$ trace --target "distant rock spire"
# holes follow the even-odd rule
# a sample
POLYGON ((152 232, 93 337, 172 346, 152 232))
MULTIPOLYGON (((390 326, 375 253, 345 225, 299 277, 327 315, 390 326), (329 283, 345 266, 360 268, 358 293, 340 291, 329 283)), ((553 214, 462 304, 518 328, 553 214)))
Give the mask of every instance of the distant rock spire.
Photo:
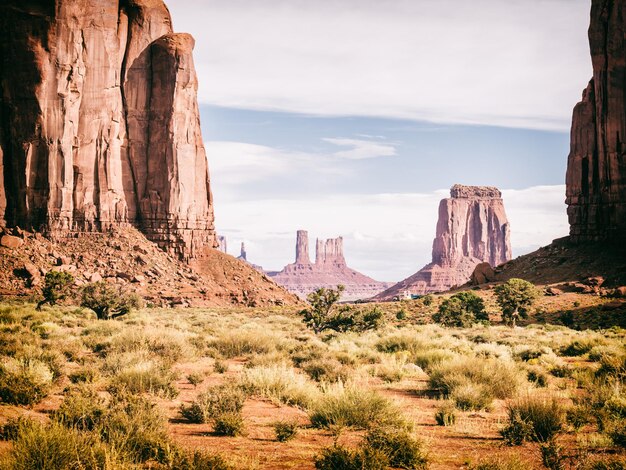
POLYGON ((308 236, 308 232, 304 230, 297 230, 296 253, 295 264, 310 264, 309 247, 308 236))

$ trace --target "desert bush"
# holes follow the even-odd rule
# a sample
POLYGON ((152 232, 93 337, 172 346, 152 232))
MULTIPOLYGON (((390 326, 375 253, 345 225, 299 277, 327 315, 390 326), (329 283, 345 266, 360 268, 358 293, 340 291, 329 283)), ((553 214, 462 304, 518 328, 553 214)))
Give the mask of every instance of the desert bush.
POLYGON ((206 423, 222 414, 229 413, 238 413, 242 410, 246 397, 246 395, 242 389, 232 384, 226 384, 213 387, 205 392, 200 394, 189 406, 181 405, 180 411, 182 416, 189 421, 193 423, 206 423))
POLYGON ((332 383, 340 381, 345 382, 350 376, 352 371, 335 359, 325 358, 321 358, 308 361, 300 365, 301 369, 312 379, 318 382, 325 382, 332 383))
POLYGON ((279 339, 272 336, 254 331, 244 330, 227 331, 209 342, 208 346, 217 350, 224 358, 231 358, 244 356, 254 354, 266 354, 276 349, 276 344, 280 343, 279 339))
POLYGON ((428 460, 420 442, 416 439, 406 430, 401 430, 389 428, 374 428, 369 431, 365 437, 364 445, 370 448, 382 453, 387 456, 389 462, 389 466, 396 468, 409 469, 423 469, 427 467, 428 460))
POLYGON ((540 444, 540 449, 543 465, 550 470, 564 470, 566 458, 563 452, 563 448, 559 445, 555 439, 551 439, 540 444))
POLYGON ((485 398, 497 398, 502 399, 511 397, 519 387, 520 381, 519 371, 512 362, 495 359, 486 359, 478 361, 471 357, 462 357, 455 360, 442 363, 431 368, 429 378, 429 383, 432 389, 438 390, 445 396, 450 396, 457 388, 470 384, 481 386, 485 398))
POLYGON ((399 410, 387 399, 372 390, 366 390, 351 386, 345 386, 341 384, 336 384, 327 388, 319 399, 314 402, 309 416, 313 426, 320 428, 332 426, 344 426, 364 429, 377 425, 401 425, 404 421, 399 410))
POLYGON ((424 350, 417 351, 411 354, 411 360, 418 366, 428 373, 432 367, 433 367, 444 362, 451 361, 459 356, 451 351, 444 349, 426 349, 424 350))
POLYGON ((431 294, 427 294, 420 299, 422 304, 427 307, 433 304, 435 297, 431 294))
POLYGON ((571 407, 566 410, 566 422, 576 431, 580 430, 584 426, 590 423, 591 413, 590 407, 583 405, 576 405, 571 407))
POLYGON ((502 311, 502 317, 505 323, 514 326, 520 318, 526 318, 531 307, 538 296, 538 291, 532 283, 521 279, 512 278, 506 282, 495 287, 496 300, 502 311))
POLYGON ((174 449, 173 455, 167 463, 167 468, 179 470, 236 470, 236 467, 230 464, 221 456, 217 454, 211 454, 200 451, 195 451, 192 453, 174 449))
POLYGON ((144 359, 129 364, 119 369, 112 378, 110 386, 110 391, 123 390, 134 394, 149 393, 168 398, 173 398, 177 396, 179 392, 174 383, 178 376, 167 366, 154 359, 144 359))
POLYGON ((49 367, 44 363, 36 359, 5 357, 0 364, 0 400, 5 403, 19 405, 31 405, 37 403, 47 396, 50 391, 54 376, 49 367))
POLYGON ((467 411, 472 410, 480 410, 489 408, 493 400, 494 396, 486 385, 469 381, 464 383, 460 383, 452 389, 448 396, 456 405, 459 409, 467 411))
POLYGON ((80 306, 93 310, 99 320, 107 320, 128 314, 134 309, 141 308, 141 299, 135 294, 123 292, 120 288, 110 285, 103 281, 88 284, 81 289, 81 295, 80 306))
POLYGON ((294 421, 278 421, 273 424, 276 440, 280 442, 285 442, 294 438, 298 431, 298 423, 294 421))
POLYGON ((384 470, 388 468, 389 464, 389 460, 384 453, 369 448, 352 450, 346 447, 334 444, 336 445, 323 449, 320 455, 316 456, 315 461, 315 468, 318 470, 365 470, 384 470))
POLYGON ((562 378, 570 377, 572 375, 573 371, 571 367, 569 365, 565 364, 557 364, 550 369, 550 373, 555 377, 562 378))
POLYGON ((507 429, 513 425, 521 429, 526 427, 519 423, 524 423, 530 426, 530 434, 518 433, 522 441, 528 439, 539 442, 546 442, 553 438, 562 429, 564 421, 564 413, 563 409, 555 399, 549 400, 528 396, 509 403, 508 408, 508 424, 503 433, 503 437, 508 432, 507 429))
POLYGON ((596 341, 588 340, 576 340, 561 348, 560 351, 561 355, 569 357, 575 357, 584 355, 591 351, 594 346, 596 346, 596 341))
POLYGON ((517 446, 522 444, 526 441, 531 439, 533 434, 533 428, 532 423, 521 417, 520 413, 516 411, 509 412, 507 425, 499 431, 506 444, 512 446, 517 446))
POLYGON ((52 416, 54 420, 67 427, 74 428, 81 430, 92 430, 101 422, 103 417, 106 412, 106 407, 103 399, 92 389, 84 387, 80 387, 72 390, 67 394, 59 408, 53 412, 52 416))
POLYGON ((228 364, 224 361, 217 359, 214 361, 213 368, 214 372, 219 374, 223 374, 227 372, 228 370, 228 364))
POLYGON ((548 381, 547 375, 540 370, 536 369, 532 369, 527 372, 527 377, 528 381, 532 383, 538 387, 547 387, 548 381))
POLYGON ((93 470, 121 470, 129 468, 128 464, 115 447, 105 444, 95 434, 81 432, 75 429, 65 427, 58 423, 53 422, 47 425, 32 421, 24 423, 20 426, 8 458, 3 468, 15 470, 63 470, 70 469, 93 470))
POLYGON ((304 408, 309 407, 319 394, 319 389, 304 376, 296 373, 294 369, 278 365, 279 366, 258 367, 244 370, 241 379, 241 384, 248 393, 258 395, 269 399, 277 403, 281 403, 298 406, 304 408))
POLYGON ((596 457, 595 459, 589 460, 582 465, 578 466, 582 470, 626 470, 626 459, 622 457, 614 456, 603 456, 601 457, 596 457))
POLYGON ((446 401, 438 407, 435 413, 435 420, 438 425, 443 426, 451 426, 455 424, 456 420, 456 408, 454 402, 446 401))
POLYGON ((86 367, 72 373, 68 376, 71 382, 75 384, 84 383, 93 383, 97 381, 99 377, 99 372, 96 368, 92 367, 86 367))
POLYGON ((160 414, 155 404, 143 397, 124 394, 113 397, 104 417, 94 430, 101 435, 103 440, 122 452, 130 459, 135 462, 144 462, 150 460, 163 461, 166 455, 170 452, 172 445, 168 436, 165 418, 160 414))
POLYGON ((485 310, 483 299, 472 291, 465 291, 454 295, 444 300, 439 306, 438 310, 433 316, 434 321, 448 327, 468 327, 479 321, 488 321, 488 316, 485 310))
POLYGON ((40 310, 43 305, 48 304, 54 306, 59 301, 64 299, 69 295, 71 287, 74 283, 74 279, 73 275, 67 272, 59 271, 48 271, 44 278, 44 286, 42 292, 43 298, 37 305, 37 310, 40 310))
POLYGON ((521 460, 518 456, 507 458, 493 458, 489 460, 484 460, 475 465, 470 465, 470 470, 528 470, 528 463, 521 460))
POLYGON ((202 374, 198 373, 190 373, 192 374, 188 374, 186 378, 189 383, 195 387, 200 384, 204 381, 204 377, 202 374))
POLYGON ((244 433, 244 421, 241 412, 225 412, 216 416, 213 420, 214 431, 216 435, 233 437, 245 434, 244 433))
POLYGON ((378 351, 385 353, 395 353, 405 351, 411 352, 420 351, 428 349, 426 344, 414 333, 402 332, 385 336, 378 341, 375 346, 378 351))
POLYGON ((300 312, 303 318, 304 323, 316 333, 320 333, 327 330, 342 332, 352 331, 359 332, 363 332, 380 327, 384 322, 384 313, 377 307, 369 309, 363 310, 347 305, 337 309, 333 309, 334 305, 339 299, 345 287, 340 285, 335 289, 320 288, 308 295, 307 299, 311 307, 300 312))

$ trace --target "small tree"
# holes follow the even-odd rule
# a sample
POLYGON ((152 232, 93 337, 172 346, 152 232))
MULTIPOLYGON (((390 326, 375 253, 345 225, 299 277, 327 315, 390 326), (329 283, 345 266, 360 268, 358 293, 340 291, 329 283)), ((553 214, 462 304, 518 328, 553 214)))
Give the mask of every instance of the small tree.
POLYGON ((538 291, 532 283, 521 279, 513 278, 506 282, 495 287, 494 290, 497 298, 497 302, 501 309, 504 322, 513 327, 520 318, 527 318, 529 310, 538 296, 538 291))
POLYGON ((141 307, 141 300, 136 294, 130 293, 126 293, 115 287, 109 285, 103 281, 89 284, 84 287, 81 292, 81 306, 93 310, 96 314, 98 319, 103 320, 112 319, 127 314, 134 309, 141 307))
POLYGON ((331 313, 334 305, 340 298, 342 293, 346 288, 342 285, 338 285, 337 289, 325 288, 320 288, 309 294, 306 298, 312 307, 301 312, 304 318, 304 322, 317 333, 329 328, 330 326, 329 321, 331 318, 331 313))
POLYGON ((483 299, 472 291, 465 291, 454 295, 449 298, 444 300, 438 308, 438 312, 433 315, 433 320, 445 326, 452 327, 467 327, 478 321, 488 321, 488 316, 485 310, 483 299))
POLYGON ((74 281, 73 275, 67 272, 59 271, 49 271, 45 276, 44 281, 44 285, 42 293, 44 297, 37 305, 36 309, 40 310, 43 305, 48 304, 54 306, 58 301, 62 300, 67 296, 74 281))

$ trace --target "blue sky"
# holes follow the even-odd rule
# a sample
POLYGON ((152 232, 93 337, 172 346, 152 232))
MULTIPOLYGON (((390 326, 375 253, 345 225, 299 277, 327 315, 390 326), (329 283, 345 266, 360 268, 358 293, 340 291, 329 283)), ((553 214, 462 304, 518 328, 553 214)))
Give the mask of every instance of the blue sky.
POLYGON ((330 2, 307 0, 169 0, 175 29, 192 33, 196 39, 194 55, 200 83, 199 94, 202 124, 211 174, 218 232, 227 236, 231 253, 236 254, 240 241, 246 242, 249 259, 271 270, 293 261, 296 229, 308 229, 312 238, 344 235, 348 264, 377 279, 397 281, 413 273, 429 260, 438 203, 453 183, 496 185, 502 189, 511 226, 514 255, 522 254, 567 233, 563 187, 571 112, 591 74, 586 34, 589 0, 377 0, 341 0, 330 2))

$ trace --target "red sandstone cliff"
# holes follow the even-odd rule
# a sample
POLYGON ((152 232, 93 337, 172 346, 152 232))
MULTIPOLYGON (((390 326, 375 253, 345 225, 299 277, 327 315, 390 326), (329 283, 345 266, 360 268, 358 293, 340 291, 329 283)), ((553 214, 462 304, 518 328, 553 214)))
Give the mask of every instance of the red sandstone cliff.
POLYGON ((296 248, 296 262, 284 267, 282 271, 269 274, 275 282, 304 299, 307 294, 321 287, 334 288, 341 283, 346 288, 340 300, 354 300, 368 298, 387 288, 391 284, 377 281, 348 267, 346 263, 343 251, 343 237, 325 240, 316 239, 316 250, 315 263, 311 263, 309 255, 308 232, 300 229, 297 233, 296 248))
POLYGON ((594 76, 583 93, 582 101, 574 107, 571 132, 571 146, 568 162, 566 180, 566 191, 571 239, 576 242, 626 238, 626 114, 626 2, 622 0, 592 0, 590 29, 589 38, 594 76))
POLYGON ((463 284, 469 281, 475 267, 482 262, 487 262, 494 266, 500 265, 511 259, 512 255, 510 243, 510 229, 500 192, 497 188, 456 185, 451 188, 451 197, 441 200, 439 207, 439 215, 432 253, 432 262, 410 277, 396 284, 374 298, 384 300, 403 295, 407 292, 413 294, 423 294, 448 290, 454 286, 463 284))
POLYGON ((43 1, 5 0, 0 7, 0 43, 2 103, 0 109, 0 224, 44 231, 56 236, 76 231, 103 231, 128 224, 136 226, 151 240, 184 259, 194 258, 202 248, 216 246, 208 169, 200 128, 196 94, 198 85, 192 55, 194 40, 190 35, 173 33, 169 12, 161 0, 69 0, 43 1))

